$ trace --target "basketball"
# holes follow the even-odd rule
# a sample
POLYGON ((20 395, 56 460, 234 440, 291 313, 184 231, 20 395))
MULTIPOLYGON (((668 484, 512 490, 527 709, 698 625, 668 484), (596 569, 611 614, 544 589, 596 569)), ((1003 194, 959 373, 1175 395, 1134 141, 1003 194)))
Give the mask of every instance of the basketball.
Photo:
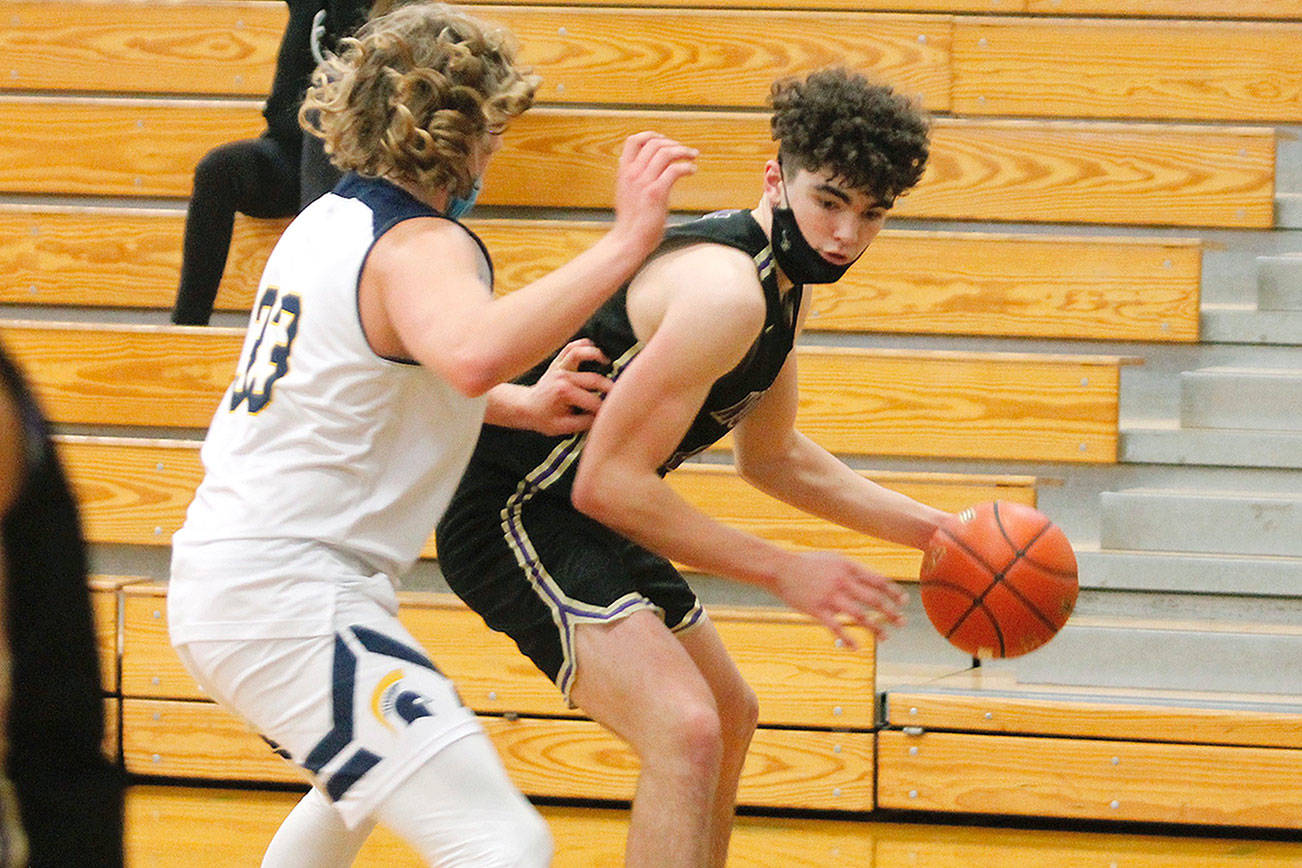
POLYGON ((970 507, 937 529, 927 546, 920 574, 920 596, 932 624, 951 644, 976 657, 1016 657, 1046 644, 1062 627, 1073 610, 1079 590, 1075 555, 1065 533, 1037 508, 1001 500, 970 507))

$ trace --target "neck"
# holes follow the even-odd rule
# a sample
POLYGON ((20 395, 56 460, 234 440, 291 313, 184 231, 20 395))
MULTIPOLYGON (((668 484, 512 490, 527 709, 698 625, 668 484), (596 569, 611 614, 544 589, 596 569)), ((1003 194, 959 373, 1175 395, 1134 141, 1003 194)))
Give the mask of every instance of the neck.
POLYGON ((386 180, 402 189, 414 198, 442 213, 446 211, 447 204, 450 197, 446 189, 430 190, 410 181, 386 176, 386 180))
MULTIPOLYGON (((771 243, 772 239, 772 209, 767 197, 762 197, 759 203, 750 213, 771 243)), ((778 265, 775 258, 773 265, 777 275, 779 292, 785 294, 794 286, 794 282, 790 280, 778 265)))

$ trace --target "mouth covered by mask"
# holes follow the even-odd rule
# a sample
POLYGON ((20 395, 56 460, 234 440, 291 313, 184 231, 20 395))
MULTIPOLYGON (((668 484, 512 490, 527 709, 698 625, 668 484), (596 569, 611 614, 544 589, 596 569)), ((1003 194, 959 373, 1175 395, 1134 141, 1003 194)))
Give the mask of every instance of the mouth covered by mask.
POLYGON ((482 177, 475 179, 474 185, 466 197, 450 197, 445 210, 445 216, 455 220, 459 219, 469 212, 474 205, 482 188, 482 177))
MULTIPOLYGON (((798 224, 788 199, 787 206, 772 208, 772 232, 771 245, 776 262, 786 276, 796 284, 830 284, 840 279, 859 257, 843 265, 830 262, 808 243, 798 224)), ((784 181, 784 199, 786 194, 784 181)))

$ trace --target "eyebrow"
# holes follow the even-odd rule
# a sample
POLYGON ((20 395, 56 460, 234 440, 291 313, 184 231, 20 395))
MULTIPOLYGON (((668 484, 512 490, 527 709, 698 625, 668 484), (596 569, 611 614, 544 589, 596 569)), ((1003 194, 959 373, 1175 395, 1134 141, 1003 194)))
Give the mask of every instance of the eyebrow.
MULTIPOLYGON (((840 200, 848 206, 852 203, 851 196, 842 189, 827 182, 822 182, 815 189, 820 192, 830 195, 840 200)), ((867 211, 888 210, 889 207, 877 200, 873 200, 867 211)))
POLYGON ((839 199, 846 204, 850 204, 851 198, 849 194, 839 188, 834 186, 826 182, 822 182, 815 188, 819 191, 839 199))

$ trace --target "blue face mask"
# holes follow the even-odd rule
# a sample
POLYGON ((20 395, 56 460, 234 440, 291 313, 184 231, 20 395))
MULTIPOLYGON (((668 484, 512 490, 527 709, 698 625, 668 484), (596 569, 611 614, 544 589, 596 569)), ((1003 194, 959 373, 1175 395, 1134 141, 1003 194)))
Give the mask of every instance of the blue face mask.
POLYGON ((459 219, 469 212, 475 203, 482 188, 482 177, 476 179, 470 193, 465 197, 450 197, 445 210, 445 216, 455 220, 459 219))

